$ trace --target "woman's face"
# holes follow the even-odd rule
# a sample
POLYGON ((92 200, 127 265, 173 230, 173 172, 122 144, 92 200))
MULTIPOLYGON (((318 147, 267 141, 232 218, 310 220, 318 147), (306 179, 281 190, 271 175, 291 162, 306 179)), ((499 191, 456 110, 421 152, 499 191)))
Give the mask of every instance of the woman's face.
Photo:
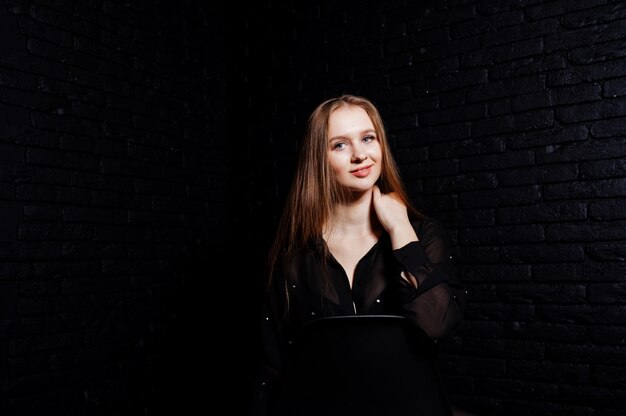
POLYGON ((379 139, 376 134, 373 124, 365 110, 356 106, 341 107, 332 112, 329 119, 328 136, 329 161, 339 183, 353 191, 362 192, 371 189, 380 176, 382 167, 382 152, 379 139))

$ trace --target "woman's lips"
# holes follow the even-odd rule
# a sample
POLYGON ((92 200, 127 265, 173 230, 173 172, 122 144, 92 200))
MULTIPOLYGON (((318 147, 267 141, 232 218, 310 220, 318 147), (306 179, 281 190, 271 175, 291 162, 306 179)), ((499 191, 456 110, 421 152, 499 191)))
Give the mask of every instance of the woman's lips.
POLYGON ((356 169, 350 172, 353 175, 357 177, 364 177, 368 176, 371 170, 372 165, 365 167, 356 169))

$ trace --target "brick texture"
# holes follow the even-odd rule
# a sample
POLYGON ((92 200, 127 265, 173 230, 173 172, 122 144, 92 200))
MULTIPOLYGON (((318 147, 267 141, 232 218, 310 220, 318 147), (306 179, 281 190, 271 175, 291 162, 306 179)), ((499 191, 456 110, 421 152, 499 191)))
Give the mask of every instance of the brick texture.
MULTIPOLYGON (((204 361, 195 325, 212 326, 203 293, 216 265, 206 260, 221 258, 227 229, 228 126, 227 71, 224 46, 225 18, 200 2, 154 2, 9 0, 0 2, 0 415, 118 415, 171 414, 194 393, 188 380, 193 359, 198 366, 204 361)), ((224 286, 212 285, 218 293, 224 286)))
MULTIPOLYGON (((264 35, 253 40, 244 78, 250 83, 250 110, 255 115, 249 124, 263 158, 248 159, 276 187, 270 190, 265 183, 252 183, 249 206, 266 208, 268 217, 276 218, 286 193, 297 145, 308 114, 320 100, 346 92, 363 94, 379 105, 412 198, 422 211, 441 220, 454 240, 453 256, 470 296, 465 325, 441 350, 441 370, 454 404, 477 415, 622 415, 626 404, 626 299, 626 228, 625 129, 626 103, 626 5, 620 1, 493 1, 451 0, 437 2, 395 1, 361 3, 354 1, 317 4, 297 2, 281 7, 266 2, 250 13, 248 31, 264 35)), ((265 228, 256 227, 250 231, 262 236, 265 228)))
POLYGON ((365 95, 379 105, 412 200, 425 213, 440 219, 453 239, 453 257, 470 296, 464 327, 442 346, 438 364, 454 405, 477 415, 607 416, 621 414, 626 406, 626 304, 624 300, 626 268, 626 56, 626 5, 616 0, 437 1, 254 2, 251 6, 206 5, 199 1, 164 2, 4 0, 0 5, 0 411, 4 415, 104 415, 173 414, 218 402, 208 392, 209 380, 242 395, 234 404, 218 389, 231 414, 243 414, 253 369, 261 265, 289 185, 298 145, 309 112, 321 99, 347 92, 365 95))

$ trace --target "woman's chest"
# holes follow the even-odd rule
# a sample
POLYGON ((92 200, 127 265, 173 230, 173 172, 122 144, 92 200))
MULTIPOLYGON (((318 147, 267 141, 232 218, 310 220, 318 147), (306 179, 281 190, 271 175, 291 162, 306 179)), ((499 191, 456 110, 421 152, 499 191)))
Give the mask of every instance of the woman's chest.
POLYGON ((393 287, 392 281, 394 269, 384 251, 381 247, 375 246, 365 255, 356 261, 352 285, 345 274, 344 267, 333 255, 324 259, 317 257, 302 264, 299 270, 298 282, 290 286, 292 305, 292 310, 298 315, 298 321, 314 319, 318 317, 337 316, 360 314, 379 314, 386 313, 395 307, 389 294, 393 287))
POLYGON ((378 243, 377 235, 368 235, 361 238, 342 238, 329 240, 327 243, 331 258, 340 266, 344 276, 347 280, 349 287, 353 286, 357 272, 362 275, 367 273, 367 270, 358 270, 360 265, 367 262, 372 252, 376 247, 378 243))

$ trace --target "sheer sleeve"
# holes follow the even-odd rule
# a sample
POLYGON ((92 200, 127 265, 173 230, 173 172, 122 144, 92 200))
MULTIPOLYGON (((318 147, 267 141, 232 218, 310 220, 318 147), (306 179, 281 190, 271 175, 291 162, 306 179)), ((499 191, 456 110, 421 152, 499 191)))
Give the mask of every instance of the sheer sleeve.
POLYGON ((408 318, 426 332, 430 337, 435 339, 449 336, 457 329, 462 319, 467 296, 467 292, 457 279, 450 254, 449 238, 444 229, 435 221, 428 219, 414 225, 419 241, 410 243, 401 248, 394 251, 394 256, 397 262, 398 274, 408 273, 414 277, 418 284, 417 289, 400 276, 398 293, 404 314, 408 318))

